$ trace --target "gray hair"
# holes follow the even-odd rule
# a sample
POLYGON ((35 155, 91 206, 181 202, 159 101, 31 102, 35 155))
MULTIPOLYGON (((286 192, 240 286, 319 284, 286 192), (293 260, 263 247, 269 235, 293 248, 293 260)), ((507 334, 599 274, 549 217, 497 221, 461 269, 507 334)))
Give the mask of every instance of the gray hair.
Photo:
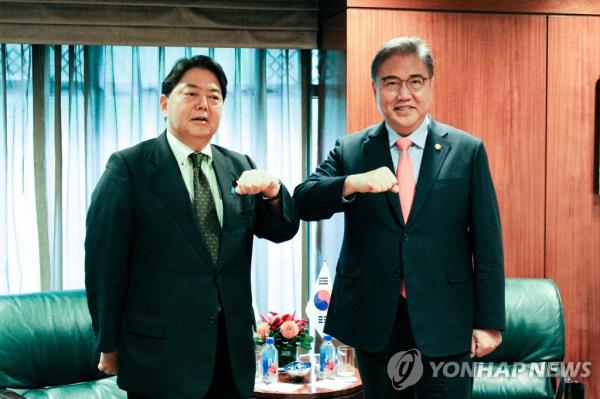
POLYGON ((397 54, 402 56, 415 55, 424 63, 429 73, 429 78, 433 77, 434 73, 434 64, 430 49, 427 44, 417 37, 397 37, 387 41, 380 47, 372 61, 371 68, 371 74, 372 80, 376 80, 381 64, 385 62, 390 57, 397 54))

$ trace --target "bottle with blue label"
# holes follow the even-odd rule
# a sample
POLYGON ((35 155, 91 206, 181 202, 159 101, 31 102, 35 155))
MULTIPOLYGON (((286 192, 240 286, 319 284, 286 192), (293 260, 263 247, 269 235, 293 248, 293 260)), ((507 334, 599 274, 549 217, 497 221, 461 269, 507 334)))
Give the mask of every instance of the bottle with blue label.
POLYGON ((322 378, 329 379, 334 379, 336 375, 336 349, 332 341, 332 337, 328 335, 324 335, 323 339, 323 343, 320 348, 320 374, 322 378))
POLYGON ((266 337, 266 344, 262 350, 261 353, 262 378, 264 383, 268 384, 273 383, 278 381, 278 353, 277 349, 274 344, 274 337, 266 337))

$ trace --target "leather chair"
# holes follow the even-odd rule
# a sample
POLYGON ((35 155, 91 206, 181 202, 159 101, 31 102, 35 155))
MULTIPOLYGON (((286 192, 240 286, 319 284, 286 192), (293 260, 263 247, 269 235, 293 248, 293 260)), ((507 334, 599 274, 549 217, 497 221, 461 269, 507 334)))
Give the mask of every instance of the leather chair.
POLYGON ((542 398, 554 398, 561 379, 545 375, 544 370, 556 370, 564 356, 564 325, 562 305, 557 286, 551 279, 518 279, 508 278, 506 282, 506 312, 507 322, 506 329, 503 333, 503 342, 496 350, 475 365, 479 373, 474 379, 473 399, 490 398, 496 399, 505 398, 533 399, 542 398))
POLYGON ((115 377, 108 377, 97 370, 99 355, 95 349, 95 342, 88 310, 85 291, 69 291, 46 292, 31 294, 0 296, 0 399, 8 398, 87 399, 126 399, 126 393, 118 388, 115 377))

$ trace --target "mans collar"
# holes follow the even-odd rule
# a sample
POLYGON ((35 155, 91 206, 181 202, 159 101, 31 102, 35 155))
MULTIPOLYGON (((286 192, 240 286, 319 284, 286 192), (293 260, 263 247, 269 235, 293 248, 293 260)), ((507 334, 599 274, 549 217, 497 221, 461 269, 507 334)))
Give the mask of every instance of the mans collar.
MULTIPOLYGON (((195 151, 180 140, 173 134, 167 129, 167 140, 171 148, 178 163, 182 165, 188 161, 188 156, 195 151)), ((212 161, 212 149, 210 143, 203 148, 200 152, 208 156, 209 162, 212 161)))
MULTIPOLYGON (((424 149, 428 131, 428 127, 431 119, 427 114, 420 126, 406 137, 408 136, 417 148, 424 149)), ((388 134, 389 146, 393 147, 398 139, 401 137, 386 121, 385 124, 388 134)))

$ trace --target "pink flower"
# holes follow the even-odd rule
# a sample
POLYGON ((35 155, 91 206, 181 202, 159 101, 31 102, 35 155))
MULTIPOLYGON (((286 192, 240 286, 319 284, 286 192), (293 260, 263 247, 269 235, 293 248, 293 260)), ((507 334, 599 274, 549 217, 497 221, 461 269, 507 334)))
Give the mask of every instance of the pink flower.
POLYGON ((282 318, 279 316, 275 316, 274 319, 273 317, 269 323, 269 325, 272 330, 277 330, 275 329, 279 328, 282 323, 282 318))
POLYGON ((287 320, 282 323, 280 329, 282 334, 284 338, 290 340, 297 336, 299 332, 299 328, 295 321, 289 320, 287 320))
POLYGON ((256 330, 258 336, 261 340, 265 340, 267 334, 270 330, 269 324, 265 322, 262 322, 257 325, 256 330))
POLYGON ((300 320, 295 320, 295 321, 299 328, 299 332, 303 332, 305 328, 308 323, 306 320, 298 319, 300 320))
POLYGON ((275 346, 280 350, 292 350, 296 347, 300 347, 308 350, 313 339, 307 332, 308 321, 295 318, 295 312, 290 314, 279 314, 275 312, 270 312, 260 316, 260 321, 257 322, 256 331, 254 335, 255 345, 264 345, 268 335, 275 339, 275 346))

